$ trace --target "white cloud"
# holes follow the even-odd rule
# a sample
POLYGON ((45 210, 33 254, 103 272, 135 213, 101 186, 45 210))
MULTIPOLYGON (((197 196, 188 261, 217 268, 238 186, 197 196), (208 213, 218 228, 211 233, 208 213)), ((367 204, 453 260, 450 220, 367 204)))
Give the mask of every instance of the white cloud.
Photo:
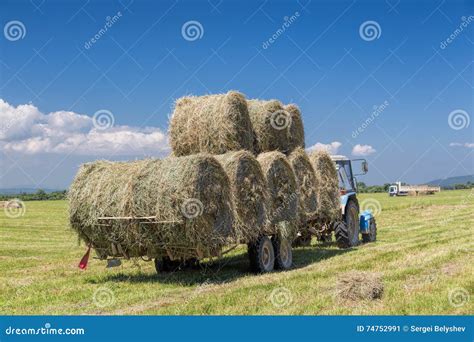
POLYGON ((358 144, 354 146, 352 150, 352 155, 357 156, 367 156, 372 154, 376 152, 376 150, 370 145, 364 145, 358 144))
POLYGON ((454 147, 461 147, 470 148, 474 148, 474 143, 450 143, 449 146, 454 147))
POLYGON ((169 149, 167 136, 159 128, 151 127, 142 128, 126 126, 116 126, 103 130, 99 130, 95 128, 91 117, 68 111, 60 111, 47 114, 43 114, 34 106, 30 104, 15 107, 0 99, 0 150, 29 154, 49 153, 60 154, 69 154, 99 156, 128 155, 161 155, 167 153, 169 149))
POLYGON ((342 143, 338 142, 339 141, 335 141, 328 144, 324 144, 319 142, 312 146, 307 149, 307 150, 311 151, 312 150, 324 150, 333 155, 338 153, 339 148, 342 146, 342 143))

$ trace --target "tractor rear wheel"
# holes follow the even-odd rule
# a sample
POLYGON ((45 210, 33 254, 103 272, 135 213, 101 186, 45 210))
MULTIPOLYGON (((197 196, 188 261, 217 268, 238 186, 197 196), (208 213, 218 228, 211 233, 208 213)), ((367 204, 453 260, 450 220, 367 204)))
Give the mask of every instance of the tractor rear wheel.
POLYGON ((349 242, 351 247, 356 246, 359 242, 359 207, 355 199, 351 199, 347 204, 345 209, 344 220, 347 227, 349 242))
POLYGON ((250 267, 254 272, 263 273, 271 272, 274 268, 275 262, 275 254, 272 242, 267 236, 260 236, 255 242, 248 245, 248 253, 250 261, 250 267))
POLYGON ((376 225, 375 218, 371 218, 370 221, 369 226, 369 230, 368 234, 363 234, 362 237, 364 243, 374 242, 376 241, 377 229, 376 225))
POLYGON ((275 269, 286 270, 291 268, 292 264, 292 246, 288 239, 281 238, 275 235, 272 240, 273 247, 275 254, 275 269))
POLYGON ((340 248, 346 249, 351 247, 351 245, 349 237, 349 233, 346 224, 342 221, 340 222, 335 223, 334 233, 337 245, 340 248))

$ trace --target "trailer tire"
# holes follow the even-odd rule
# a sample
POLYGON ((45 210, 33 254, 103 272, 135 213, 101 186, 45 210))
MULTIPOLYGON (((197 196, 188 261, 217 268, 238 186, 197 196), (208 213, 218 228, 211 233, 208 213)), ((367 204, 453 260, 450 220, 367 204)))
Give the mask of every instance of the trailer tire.
POLYGON ((275 235, 272 240, 273 247, 275 254, 275 269, 283 270, 287 270, 291 268, 293 263, 292 256, 292 246, 288 239, 283 239, 275 235))
POLYGON ((261 236, 253 243, 248 244, 248 254, 250 262, 250 267, 252 271, 259 273, 265 273, 270 272, 274 269, 275 263, 275 254, 272 242, 267 236, 261 236))
POLYGON ((155 268, 157 272, 158 273, 173 272, 179 270, 179 269, 181 265, 179 261, 173 261, 168 257, 162 257, 161 259, 159 258, 155 258, 154 260, 155 268))
POLYGON ((377 232, 377 228, 375 218, 371 218, 370 220, 369 227, 369 233, 367 234, 363 234, 362 237, 364 243, 375 242, 376 240, 377 232))

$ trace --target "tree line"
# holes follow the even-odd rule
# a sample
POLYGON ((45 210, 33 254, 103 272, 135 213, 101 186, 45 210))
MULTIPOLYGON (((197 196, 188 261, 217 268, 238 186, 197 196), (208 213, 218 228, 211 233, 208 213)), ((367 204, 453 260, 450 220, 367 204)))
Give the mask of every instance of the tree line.
POLYGON ((48 193, 41 189, 40 189, 33 193, 8 194, 0 194, 0 201, 6 201, 10 200, 14 198, 24 201, 49 200, 62 200, 66 199, 67 194, 67 190, 60 191, 56 191, 48 193))

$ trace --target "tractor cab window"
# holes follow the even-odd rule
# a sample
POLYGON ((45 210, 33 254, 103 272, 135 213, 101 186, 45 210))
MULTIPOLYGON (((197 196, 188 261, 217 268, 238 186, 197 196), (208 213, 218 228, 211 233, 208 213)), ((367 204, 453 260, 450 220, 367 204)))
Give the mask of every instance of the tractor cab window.
POLYGON ((354 190, 351 179, 351 174, 350 162, 348 161, 337 162, 337 166, 339 182, 339 187, 341 190, 352 191, 354 190))

